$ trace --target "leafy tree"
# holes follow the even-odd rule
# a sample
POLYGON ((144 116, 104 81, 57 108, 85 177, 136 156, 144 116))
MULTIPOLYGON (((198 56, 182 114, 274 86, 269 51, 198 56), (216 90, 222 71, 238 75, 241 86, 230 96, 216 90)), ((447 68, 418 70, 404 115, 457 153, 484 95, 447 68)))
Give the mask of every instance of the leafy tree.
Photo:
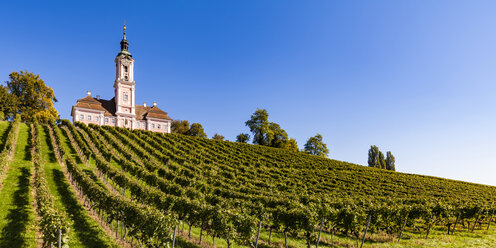
POLYGON ((189 121, 185 120, 173 120, 171 124, 171 129, 172 133, 176 133, 181 134, 188 135, 190 128, 190 126, 189 121))
POLYGON ((255 113, 251 115, 250 120, 246 121, 245 125, 249 127, 251 132, 253 133, 253 143, 265 146, 275 147, 279 148, 283 148, 288 140, 288 135, 285 130, 282 129, 279 124, 268 121, 268 114, 267 110, 263 109, 257 109, 255 113))
POLYGON ((250 135, 245 133, 243 133, 239 134, 236 138, 236 142, 245 143, 247 143, 250 138, 250 135))
POLYGON ((253 115, 252 113, 250 120, 246 121, 245 125, 249 127, 251 132, 253 133, 253 143, 266 146, 269 145, 270 141, 268 136, 269 130, 268 112, 264 109, 257 109, 253 115))
POLYGON ((192 136, 203 137, 207 137, 206 132, 205 134, 203 126, 199 123, 193 123, 188 131, 188 135, 192 136))
POLYGON ((374 145, 372 145, 368 152, 368 163, 369 167, 380 168, 379 156, 379 152, 380 152, 378 147, 374 145))
POLYGON ((12 117, 17 111, 17 99, 15 95, 9 93, 9 91, 8 87, 2 86, 0 84, 0 120, 7 119, 5 118, 12 117))
POLYGON ((269 142, 269 146, 279 148, 283 148, 285 145, 288 139, 288 135, 285 130, 282 129, 279 124, 277 124, 273 122, 269 123, 269 132, 267 133, 267 137, 269 142))
POLYGON ((380 150, 379 153, 378 158, 379 166, 378 168, 385 169, 386 169, 386 164, 384 155, 380 150))
POLYGON ((385 158, 383 153, 381 152, 377 146, 373 145, 369 150, 368 155, 368 163, 369 167, 379 168, 384 169, 395 171, 395 159, 391 152, 389 150, 387 153, 387 157, 385 158))
POLYGON ((296 140, 293 138, 291 138, 287 141, 286 141, 283 148, 290 151, 297 152, 299 150, 296 140))
MULTIPOLYGON (((22 120, 30 122, 34 121, 47 122, 58 118, 58 113, 53 105, 57 100, 55 97, 53 89, 45 85, 44 81, 37 75, 27 71, 22 71, 18 72, 12 72, 9 76, 9 81, 6 81, 10 94, 16 98, 16 107, 15 111, 20 114, 22 120)), ((12 103, 13 99, 9 99, 8 102, 12 103)))
POLYGON ((329 152, 329 151, 325 143, 323 143, 323 138, 321 134, 318 134, 314 136, 309 138, 307 142, 304 146, 304 151, 309 154, 326 157, 329 152))
POLYGON ((386 157, 385 164, 386 162, 386 169, 388 170, 395 171, 395 158, 390 151, 388 151, 386 157))
POLYGON ((224 136, 217 133, 215 133, 213 137, 212 138, 212 139, 217 140, 224 140, 224 136))

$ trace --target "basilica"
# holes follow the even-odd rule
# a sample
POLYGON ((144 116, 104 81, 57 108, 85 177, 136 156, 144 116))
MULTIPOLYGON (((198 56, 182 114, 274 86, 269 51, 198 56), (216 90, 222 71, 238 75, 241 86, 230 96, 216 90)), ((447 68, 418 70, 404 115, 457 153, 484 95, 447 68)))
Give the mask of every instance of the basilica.
POLYGON ((79 122, 128 128, 133 129, 139 129, 165 133, 170 133, 171 127, 171 120, 166 112, 157 107, 156 101, 151 106, 135 104, 135 94, 134 67, 134 60, 131 54, 128 50, 129 44, 126 38, 126 27, 124 26, 123 38, 120 43, 121 50, 115 59, 116 67, 116 79, 114 83, 114 88, 115 96, 109 100, 100 99, 98 95, 95 99, 88 90, 86 97, 78 99, 76 104, 72 108, 71 115, 73 118, 73 122, 79 122))

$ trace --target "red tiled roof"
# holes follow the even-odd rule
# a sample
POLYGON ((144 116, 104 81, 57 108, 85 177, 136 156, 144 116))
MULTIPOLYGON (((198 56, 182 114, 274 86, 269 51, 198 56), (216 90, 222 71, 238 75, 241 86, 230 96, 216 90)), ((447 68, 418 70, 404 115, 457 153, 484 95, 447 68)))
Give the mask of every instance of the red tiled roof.
MULTIPOLYGON (((116 108, 115 101, 115 97, 110 100, 98 99, 98 100, 90 96, 86 96, 86 97, 79 99, 74 107, 103 111, 105 116, 115 116, 116 108)), ((167 113, 155 106, 151 107, 145 107, 141 105, 135 105, 136 119, 140 120, 144 120, 149 117, 152 118, 171 120, 167 113)))

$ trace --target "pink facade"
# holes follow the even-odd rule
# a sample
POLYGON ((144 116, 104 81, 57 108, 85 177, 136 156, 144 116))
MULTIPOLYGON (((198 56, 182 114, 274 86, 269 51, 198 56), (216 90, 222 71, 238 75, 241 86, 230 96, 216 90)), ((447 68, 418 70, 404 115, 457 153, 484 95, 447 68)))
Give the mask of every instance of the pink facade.
POLYGON ((121 50, 118 54, 115 60, 116 66, 116 79, 114 83, 114 98, 107 100, 92 97, 89 90, 87 96, 78 100, 72 109, 71 115, 73 118, 73 122, 121 127, 154 131, 155 132, 170 133, 171 121, 167 113, 158 108, 155 102, 152 107, 147 107, 146 104, 140 105, 135 105, 135 94, 134 67, 134 60, 128 50, 129 45, 126 39, 124 26, 124 36, 121 42, 121 50))

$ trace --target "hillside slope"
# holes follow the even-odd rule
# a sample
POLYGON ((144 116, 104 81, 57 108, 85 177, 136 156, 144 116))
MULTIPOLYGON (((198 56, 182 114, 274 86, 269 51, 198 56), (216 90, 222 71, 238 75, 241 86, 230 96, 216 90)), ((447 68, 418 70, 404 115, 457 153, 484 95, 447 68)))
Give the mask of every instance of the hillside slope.
MULTIPOLYGON (((212 237, 223 238, 229 247, 234 242, 245 245, 253 241, 258 229, 284 233, 285 240, 288 235, 305 239, 308 246, 317 239, 315 235, 317 229, 333 233, 337 232, 357 238, 366 226, 370 226, 369 232, 385 232, 389 235, 398 236, 405 228, 424 229, 427 237, 433 226, 446 226, 451 233, 459 222, 474 221, 481 229, 483 224, 493 222, 494 203, 496 187, 426 176, 392 172, 284 150, 253 145, 172 134, 162 134, 145 131, 81 124, 76 122, 76 128, 67 120, 62 124, 75 139, 76 144, 86 156, 95 158, 97 170, 122 189, 131 191, 126 196, 138 202, 172 214, 177 219, 199 229, 200 241, 204 230, 212 237)), ((271 234, 265 242, 270 244, 271 234)))

